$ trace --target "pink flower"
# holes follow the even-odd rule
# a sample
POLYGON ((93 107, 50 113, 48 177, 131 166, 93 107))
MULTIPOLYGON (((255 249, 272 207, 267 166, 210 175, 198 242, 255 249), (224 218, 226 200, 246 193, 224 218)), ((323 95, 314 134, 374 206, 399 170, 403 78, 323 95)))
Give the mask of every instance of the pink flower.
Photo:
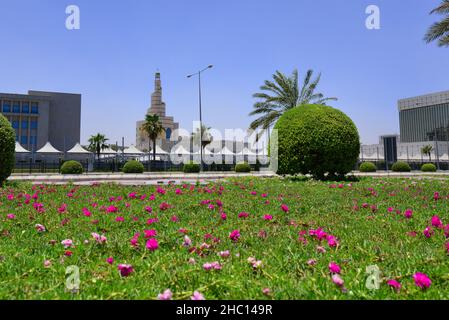
POLYGON ((118 267, 119 272, 122 277, 126 277, 130 275, 134 270, 132 266, 133 265, 125 264, 119 264, 118 267))
POLYGON ((146 206, 145 209, 146 212, 151 213, 153 211, 152 207, 148 206, 146 206))
POLYGON ((407 209, 404 214, 404 216, 408 219, 410 219, 412 217, 413 211, 411 209, 407 209))
POLYGON ((192 243, 192 240, 186 235, 185 234, 184 239, 183 246, 186 247, 191 247, 192 243))
POLYGON ((307 261, 307 264, 311 266, 316 265, 317 261, 316 259, 311 259, 307 261))
POLYGON ((153 238, 152 238, 148 240, 146 244, 146 248, 151 251, 155 251, 156 250, 159 248, 159 245, 157 240, 153 238))
POLYGON ((149 238, 155 237, 157 235, 157 231, 153 229, 151 230, 144 230, 144 237, 148 239, 149 238))
POLYGON ((267 221, 271 221, 273 218, 273 216, 271 215, 264 215, 263 219, 267 221))
POLYGON ((401 284, 397 281, 395 280, 389 280, 388 279, 387 284, 398 292, 399 292, 401 288, 401 284))
POLYGON ((285 212, 286 214, 289 210, 289 207, 287 205, 283 204, 281 206, 281 210, 285 212))
POLYGON ((439 200, 441 198, 439 192, 434 192, 434 196, 433 197, 435 201, 439 200))
POLYGON ((14 194, 8 194, 7 197, 7 199, 11 201, 14 200, 14 194))
POLYGON ((118 217, 114 220, 117 222, 124 222, 124 217, 118 216, 120 217, 118 217))
POLYGON ((114 206, 110 206, 105 210, 109 213, 114 213, 118 211, 118 208, 114 206))
POLYGON ((426 238, 428 238, 432 237, 432 236, 434 233, 433 229, 430 227, 425 227, 427 228, 423 231, 423 235, 424 234, 426 238))
POLYGON ((181 195, 182 194, 182 190, 180 189, 176 189, 175 192, 177 195, 181 195))
POLYGON ((431 220, 431 222, 432 226, 438 228, 442 228, 443 226, 443 224, 441 220, 438 216, 433 216, 431 220))
POLYGON ((51 267, 51 261, 49 260, 45 260, 43 266, 44 264, 44 268, 48 268, 51 267))
POLYGON ((321 253, 326 253, 326 249, 324 247, 320 246, 318 246, 317 249, 318 252, 321 253))
POLYGON ((163 293, 158 295, 157 299, 160 300, 172 300, 172 298, 173 294, 170 289, 166 289, 163 293))
POLYGON ((239 230, 235 230, 231 232, 229 236, 230 239, 235 242, 238 241, 238 240, 240 237, 241 236, 239 230))
POLYGON ((221 218, 222 220, 226 220, 227 218, 227 217, 226 213, 222 212, 224 213, 221 213, 221 218))
POLYGON ((338 242, 334 236, 330 235, 328 235, 327 238, 328 245, 331 247, 336 247, 338 244, 338 242))
POLYGON ((344 281, 338 274, 334 274, 332 277, 332 281, 335 282, 333 283, 340 287, 343 287, 344 283, 344 281))
POLYGON ((246 218, 250 215, 246 212, 242 212, 240 213, 239 213, 238 217, 241 218, 246 218))
POLYGON ((40 224, 36 224, 35 227, 35 228, 37 231, 37 232, 41 233, 46 231, 46 230, 45 226, 44 226, 40 224))
POLYGON ((106 260, 107 263, 111 265, 113 264, 114 260, 114 258, 112 257, 108 257, 106 260))
POLYGON ((64 253, 65 256, 70 257, 73 255, 73 252, 69 250, 66 250, 64 253))
POLYGON ((340 274, 341 270, 341 267, 337 264, 333 262, 332 261, 329 265, 329 271, 332 273, 336 274, 340 274))
POLYGON ((218 253, 219 256, 223 258, 226 258, 230 256, 230 251, 228 250, 224 251, 222 251, 218 253))
POLYGON ((271 294, 271 290, 268 288, 264 288, 262 291, 263 294, 267 296, 269 296, 271 294))
POLYGON ((107 238, 103 235, 100 235, 96 233, 93 233, 91 234, 94 239, 95 239, 97 243, 102 244, 106 243, 107 242, 107 238))
POLYGON ((431 283, 431 281, 429 277, 426 274, 418 272, 413 275, 414 282, 415 280, 415 285, 422 289, 426 289, 430 287, 431 283))
POLYGON ((16 215, 12 214, 7 214, 7 219, 12 220, 14 220, 16 217, 16 215))
POLYGON ((197 291, 195 291, 191 297, 191 300, 205 300, 205 298, 202 294, 197 291))
POLYGON ((168 203, 164 202, 160 204, 160 210, 163 211, 164 211, 170 208, 171 207, 168 203))
POLYGON ((61 244, 65 247, 63 248, 68 248, 73 246, 73 241, 70 239, 66 239, 62 241, 61 240, 61 244))
POLYGON ((394 208, 392 207, 390 207, 386 210, 390 213, 394 211, 394 208))
POLYGON ((83 208, 82 211, 84 216, 89 217, 91 217, 92 213, 86 208, 83 208))
POLYGON ((444 233, 446 238, 449 238, 449 224, 445 226, 444 229, 444 233))

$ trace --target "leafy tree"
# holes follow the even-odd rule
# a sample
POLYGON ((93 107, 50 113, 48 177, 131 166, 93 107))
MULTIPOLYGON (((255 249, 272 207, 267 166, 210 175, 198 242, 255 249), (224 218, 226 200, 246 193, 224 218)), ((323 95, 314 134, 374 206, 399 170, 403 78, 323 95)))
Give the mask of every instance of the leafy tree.
POLYGON ((430 156, 429 157, 429 161, 433 161, 431 159, 431 154, 433 150, 433 146, 429 145, 426 146, 425 146, 421 149, 421 153, 424 155, 430 156))
POLYGON ((141 130, 148 136, 149 140, 149 146, 148 150, 152 150, 153 152, 153 161, 155 161, 156 157, 156 141, 159 135, 165 131, 165 130, 158 115, 156 114, 147 114, 144 122, 141 127, 141 130), (151 141, 153 145, 152 149, 151 147, 151 141))
POLYGON ((92 135, 88 140, 89 144, 89 150, 96 153, 97 157, 97 159, 101 159, 100 158, 101 151, 108 148, 108 145, 106 144, 109 139, 103 134, 97 133, 96 135, 92 135))
POLYGON ((313 70, 308 70, 301 86, 299 84, 298 71, 295 69, 290 77, 289 77, 278 71, 273 75, 273 81, 266 80, 260 88, 263 91, 252 96, 260 100, 254 104, 254 109, 249 116, 260 115, 260 117, 251 123, 250 128, 254 130, 261 128, 263 131, 271 127, 282 115, 285 112, 296 107, 309 104, 322 105, 326 105, 326 101, 337 100, 337 98, 327 98, 321 93, 315 93, 321 78, 321 73, 313 80, 313 70))
POLYGON ((430 14, 439 14, 444 16, 442 20, 433 24, 429 29, 426 34, 424 39, 428 43, 438 40, 438 46, 445 47, 449 46, 449 0, 442 0, 442 2, 436 9, 432 10, 430 14))

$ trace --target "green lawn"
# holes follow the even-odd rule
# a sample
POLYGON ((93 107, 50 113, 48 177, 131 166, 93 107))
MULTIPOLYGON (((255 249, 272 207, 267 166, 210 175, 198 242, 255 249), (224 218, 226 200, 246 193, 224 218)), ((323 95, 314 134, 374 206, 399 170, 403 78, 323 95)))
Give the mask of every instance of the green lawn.
POLYGON ((0 190, 0 299, 154 299, 167 288, 173 292, 173 299, 189 299, 195 290, 208 299, 449 299, 449 260, 443 228, 433 227, 431 237, 427 238, 422 231, 431 224, 432 217, 438 215, 446 226, 449 222, 449 185, 448 181, 407 179, 370 179, 339 185, 328 182, 292 181, 277 179, 237 179, 204 186, 134 187, 111 185, 97 185, 85 187, 63 186, 32 187, 22 184, 0 190), (66 292, 66 268, 73 265, 80 269, 80 291, 76 294, 66 292), (367 289, 366 267, 376 265, 382 273, 379 290, 367 289), (426 274, 433 283, 425 290, 416 286, 412 276, 418 272, 426 274), (340 276, 345 285, 339 286, 334 283, 328 267, 332 261, 341 267, 340 276), (118 264, 130 264, 134 270, 127 276, 120 276, 118 264), (385 282, 395 279, 403 286, 398 293, 385 282), (108 239, 102 245, 93 238, 92 233, 103 235, 108 239), (60 242, 66 239, 73 240, 73 246, 66 248, 60 242), (233 230, 238 230, 241 237, 229 238, 233 230), (411 218, 403 216, 407 208, 413 211, 411 218), (228 250, 230 257, 221 257, 218 253, 228 250), (327 235, 312 231, 321 228, 327 235), (150 245, 159 247, 153 251, 146 247, 150 245), (434 199, 434 192, 439 192, 441 197, 434 199), (272 220, 263 219, 265 215, 272 215, 272 220), (38 224, 47 230, 38 232, 38 224), (113 256, 112 265, 105 261, 113 256))

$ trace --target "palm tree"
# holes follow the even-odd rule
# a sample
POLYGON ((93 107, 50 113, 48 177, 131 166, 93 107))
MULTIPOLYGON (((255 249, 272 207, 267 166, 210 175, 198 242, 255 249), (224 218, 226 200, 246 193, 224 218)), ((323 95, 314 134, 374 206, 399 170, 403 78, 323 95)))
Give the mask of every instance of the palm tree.
POLYGON ((438 40, 438 46, 443 47, 449 46, 449 0, 442 0, 442 3, 436 8, 429 13, 432 14, 437 14, 444 15, 444 18, 440 21, 435 23, 430 27, 425 36, 424 40, 428 43, 438 40))
POLYGON ((254 130, 261 128, 263 129, 262 133, 276 122, 284 112, 293 108, 306 104, 315 104, 326 105, 326 101, 337 100, 335 97, 327 98, 321 93, 315 93, 321 78, 321 73, 312 81, 313 70, 308 70, 300 88, 298 78, 298 71, 295 69, 289 78, 278 70, 273 76, 273 81, 266 80, 260 88, 263 92, 254 94, 253 97, 261 100, 254 104, 254 109, 249 116, 258 115, 262 115, 251 123, 250 128, 254 130))
POLYGON ((106 143, 108 140, 104 134, 97 133, 96 135, 92 135, 87 142, 91 143, 89 145, 89 150, 96 153, 97 157, 98 161, 99 160, 102 149, 103 150, 109 147, 106 143))
POLYGON ((156 157, 156 141, 159 135, 165 131, 165 130, 162 124, 158 115, 156 114, 147 114, 145 120, 140 129, 141 130, 145 133, 146 133, 149 139, 149 146, 148 151, 152 150, 153 152, 153 161, 155 161, 156 157), (153 144, 153 148, 151 148, 151 141, 153 144))
POLYGON ((433 150, 433 146, 429 145, 426 145, 428 146, 424 146, 421 150, 421 152, 424 156, 425 155, 429 156, 429 160, 431 163, 431 154, 433 150))
POLYGON ((204 150, 205 147, 211 143, 212 143, 213 139, 212 134, 211 136, 210 131, 211 127, 208 127, 203 124, 201 124, 201 131, 198 127, 194 133, 192 133, 192 138, 194 142, 197 141, 195 142, 201 141, 201 148, 204 150), (201 136, 202 134, 202 138, 200 138, 201 136))

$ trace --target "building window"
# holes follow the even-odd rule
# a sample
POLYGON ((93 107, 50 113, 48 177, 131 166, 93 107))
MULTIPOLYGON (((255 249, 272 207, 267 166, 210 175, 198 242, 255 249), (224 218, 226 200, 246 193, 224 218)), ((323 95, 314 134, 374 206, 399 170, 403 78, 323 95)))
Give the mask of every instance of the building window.
POLYGON ((29 113, 30 111, 29 103, 28 102, 24 102, 22 105, 22 113, 29 113))
POLYGON ((19 136, 16 132, 16 142, 20 141, 19 140, 19 136))
POLYGON ((172 130, 169 128, 167 128, 166 131, 166 140, 169 140, 171 138, 172 130))
POLYGON ((38 122, 34 120, 33 119, 30 123, 30 128, 33 129, 37 129, 38 127, 38 122))
POLYGON ((30 145, 37 145, 37 137, 35 136, 30 136, 30 145))
POLYGON ((28 129, 28 120, 22 120, 21 124, 21 128, 24 129, 28 129))
POLYGON ((13 102, 13 113, 20 113, 20 102, 13 102))
POLYGON ((27 145, 28 143, 28 137, 26 136, 21 136, 21 142, 20 140, 21 145, 27 145))
POLYGON ((6 113, 10 113, 11 111, 11 105, 9 101, 4 101, 3 104, 3 112, 6 113))
POLYGON ((13 120, 12 123, 12 127, 15 129, 19 129, 19 121, 17 120, 13 120))
POLYGON ((39 112, 38 103, 31 103, 31 113, 34 114, 38 114, 39 112))

